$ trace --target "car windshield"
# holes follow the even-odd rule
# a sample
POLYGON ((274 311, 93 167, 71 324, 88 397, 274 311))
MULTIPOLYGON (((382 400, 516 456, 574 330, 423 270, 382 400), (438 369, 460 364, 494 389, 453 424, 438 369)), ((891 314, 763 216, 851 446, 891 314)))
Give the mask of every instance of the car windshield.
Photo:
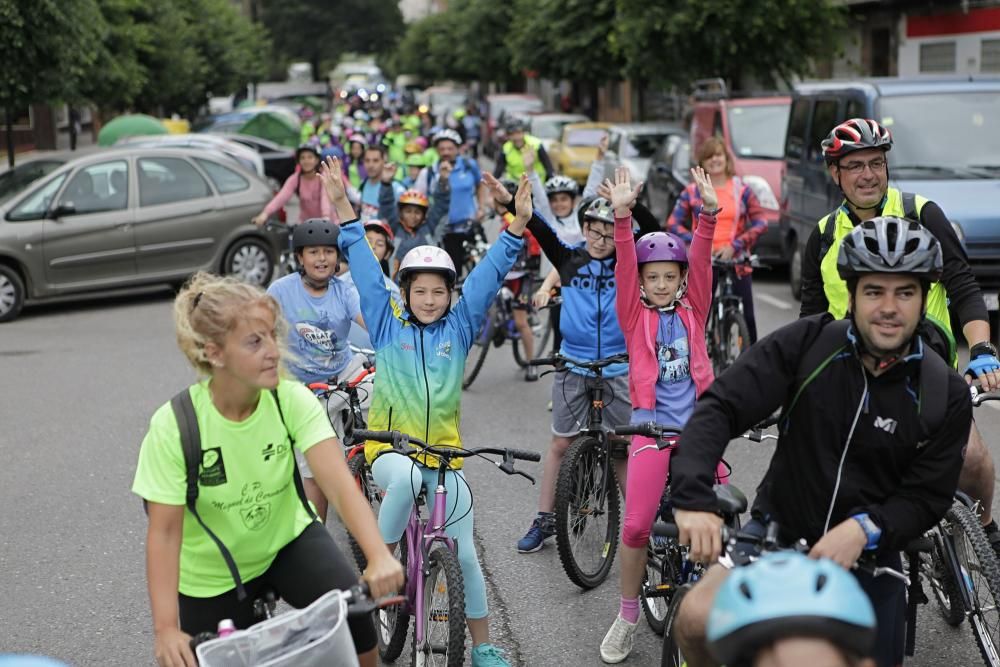
POLYGON ((47 175, 65 163, 55 160, 38 160, 17 167, 0 174, 0 202, 5 201, 35 181, 47 175))
POLYGON ((632 134, 622 138, 621 157, 628 158, 651 158, 667 136, 666 132, 654 133, 632 134))
POLYGON ((993 92, 969 92, 912 96, 884 97, 880 100, 880 121, 892 132, 893 146, 889 153, 890 167, 902 167, 960 169, 969 167, 1000 168, 1000 96, 993 92), (941 134, 942 128, 947 128, 946 136, 941 134))
POLYGON ((565 120, 536 119, 532 122, 531 129, 531 134, 540 139, 559 139, 561 135, 562 129, 565 125, 573 121, 565 120))
POLYGON ((587 128, 585 129, 572 129, 567 132, 566 143, 569 146, 573 146, 596 147, 602 138, 607 134, 606 130, 599 128, 587 128))
POLYGON ((729 107, 728 115, 733 151, 737 157, 773 159, 782 159, 791 104, 739 106, 729 107))
POLYGON ((501 113, 506 111, 509 114, 513 112, 528 113, 533 113, 543 111, 543 105, 540 99, 534 98, 518 98, 496 101, 491 107, 490 114, 495 119, 499 117, 501 113))

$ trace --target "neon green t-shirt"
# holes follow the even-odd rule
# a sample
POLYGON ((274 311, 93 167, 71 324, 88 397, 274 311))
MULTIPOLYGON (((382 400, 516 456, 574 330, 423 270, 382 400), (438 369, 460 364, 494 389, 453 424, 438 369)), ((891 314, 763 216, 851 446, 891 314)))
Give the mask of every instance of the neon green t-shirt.
MULTIPOLYGON (((206 379, 189 388, 197 416, 201 438, 202 454, 197 505, 202 519, 231 551, 244 583, 266 572, 280 549, 297 537, 312 521, 298 497, 293 480, 294 460, 288 436, 270 391, 263 391, 255 413, 240 423, 223 418, 212 402, 206 379)), ((132 491, 148 501, 170 505, 186 505, 186 470, 178 426, 169 402, 158 409, 151 419, 149 430, 142 443, 132 491)), ((216 545, 187 509, 185 513, 180 560, 179 592, 190 597, 214 597, 235 588, 235 583, 216 545)), ((304 384, 282 379, 278 389, 282 411, 296 447, 303 452, 323 440, 335 437, 325 409, 304 384)))

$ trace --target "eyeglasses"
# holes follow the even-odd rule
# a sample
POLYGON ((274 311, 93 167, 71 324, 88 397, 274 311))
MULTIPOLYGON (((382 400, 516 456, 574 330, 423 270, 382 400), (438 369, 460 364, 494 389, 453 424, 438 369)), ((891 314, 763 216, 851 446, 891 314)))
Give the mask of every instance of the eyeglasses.
POLYGON ((588 237, 594 242, 598 242, 602 240, 612 242, 614 241, 614 235, 606 235, 597 230, 592 227, 588 227, 587 232, 588 237))
POLYGON ((856 161, 844 164, 842 163, 838 165, 840 169, 851 174, 862 174, 866 166, 874 173, 881 172, 886 166, 887 162, 885 158, 877 158, 868 162, 856 161))

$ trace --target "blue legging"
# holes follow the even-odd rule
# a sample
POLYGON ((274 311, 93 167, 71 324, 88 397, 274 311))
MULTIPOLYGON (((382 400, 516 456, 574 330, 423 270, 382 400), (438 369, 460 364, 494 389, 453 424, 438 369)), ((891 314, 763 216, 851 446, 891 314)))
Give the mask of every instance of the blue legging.
MULTIPOLYGON (((412 509, 415 495, 422 485, 426 490, 429 512, 437 482, 437 470, 414 464, 412 459, 396 454, 385 454, 378 457, 371 467, 375 482, 385 492, 378 515, 378 523, 383 540, 388 544, 396 543, 401 539, 412 509)), ((466 617, 470 619, 485 618, 488 613, 486 587, 473 537, 473 513, 471 509, 472 498, 462 471, 447 471, 445 481, 447 496, 446 519, 453 523, 447 526, 446 533, 456 541, 458 558, 463 575, 466 617)))

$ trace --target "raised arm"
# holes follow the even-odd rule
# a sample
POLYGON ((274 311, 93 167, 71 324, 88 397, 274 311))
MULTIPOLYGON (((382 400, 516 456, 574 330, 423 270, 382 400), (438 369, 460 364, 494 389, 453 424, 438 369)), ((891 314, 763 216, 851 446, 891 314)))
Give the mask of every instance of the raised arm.
POLYGON ((582 199, 586 199, 591 198, 597 195, 597 190, 604 180, 605 167, 604 160, 608 146, 609 138, 606 133, 599 142, 598 147, 597 157, 591 164, 587 180, 582 195, 582 199))
POLYGON ((692 177, 702 193, 705 204, 699 214, 699 221, 690 244, 688 255, 688 297, 696 315, 702 322, 706 321, 711 306, 713 277, 712 268, 712 244, 717 217, 705 214, 705 210, 715 210, 718 202, 716 193, 710 179, 700 166, 691 169, 692 177))
POLYGON ((533 169, 528 171, 528 175, 532 190, 534 206, 543 218, 549 220, 554 219, 554 215, 549 204, 548 197, 545 187, 537 173, 533 169))
POLYGON ((615 277, 616 281, 616 307, 620 325, 624 331, 631 331, 635 326, 643 307, 641 300, 636 250, 632 229, 632 217, 631 208, 634 204, 641 188, 641 182, 633 189, 630 182, 628 169, 620 167, 615 171, 615 182, 613 187, 609 181, 605 183, 605 188, 609 189, 610 201, 615 213, 614 238, 616 250, 615 277))
MULTIPOLYGON (((537 211, 533 211, 527 226, 534 236, 551 263, 556 267, 561 266, 573 251, 571 247, 564 245, 557 233, 546 220, 541 217, 537 211)), ((511 195, 496 178, 486 173, 483 179, 496 201, 507 206, 510 211, 516 215, 516 210, 512 209, 513 199, 511 195)))

